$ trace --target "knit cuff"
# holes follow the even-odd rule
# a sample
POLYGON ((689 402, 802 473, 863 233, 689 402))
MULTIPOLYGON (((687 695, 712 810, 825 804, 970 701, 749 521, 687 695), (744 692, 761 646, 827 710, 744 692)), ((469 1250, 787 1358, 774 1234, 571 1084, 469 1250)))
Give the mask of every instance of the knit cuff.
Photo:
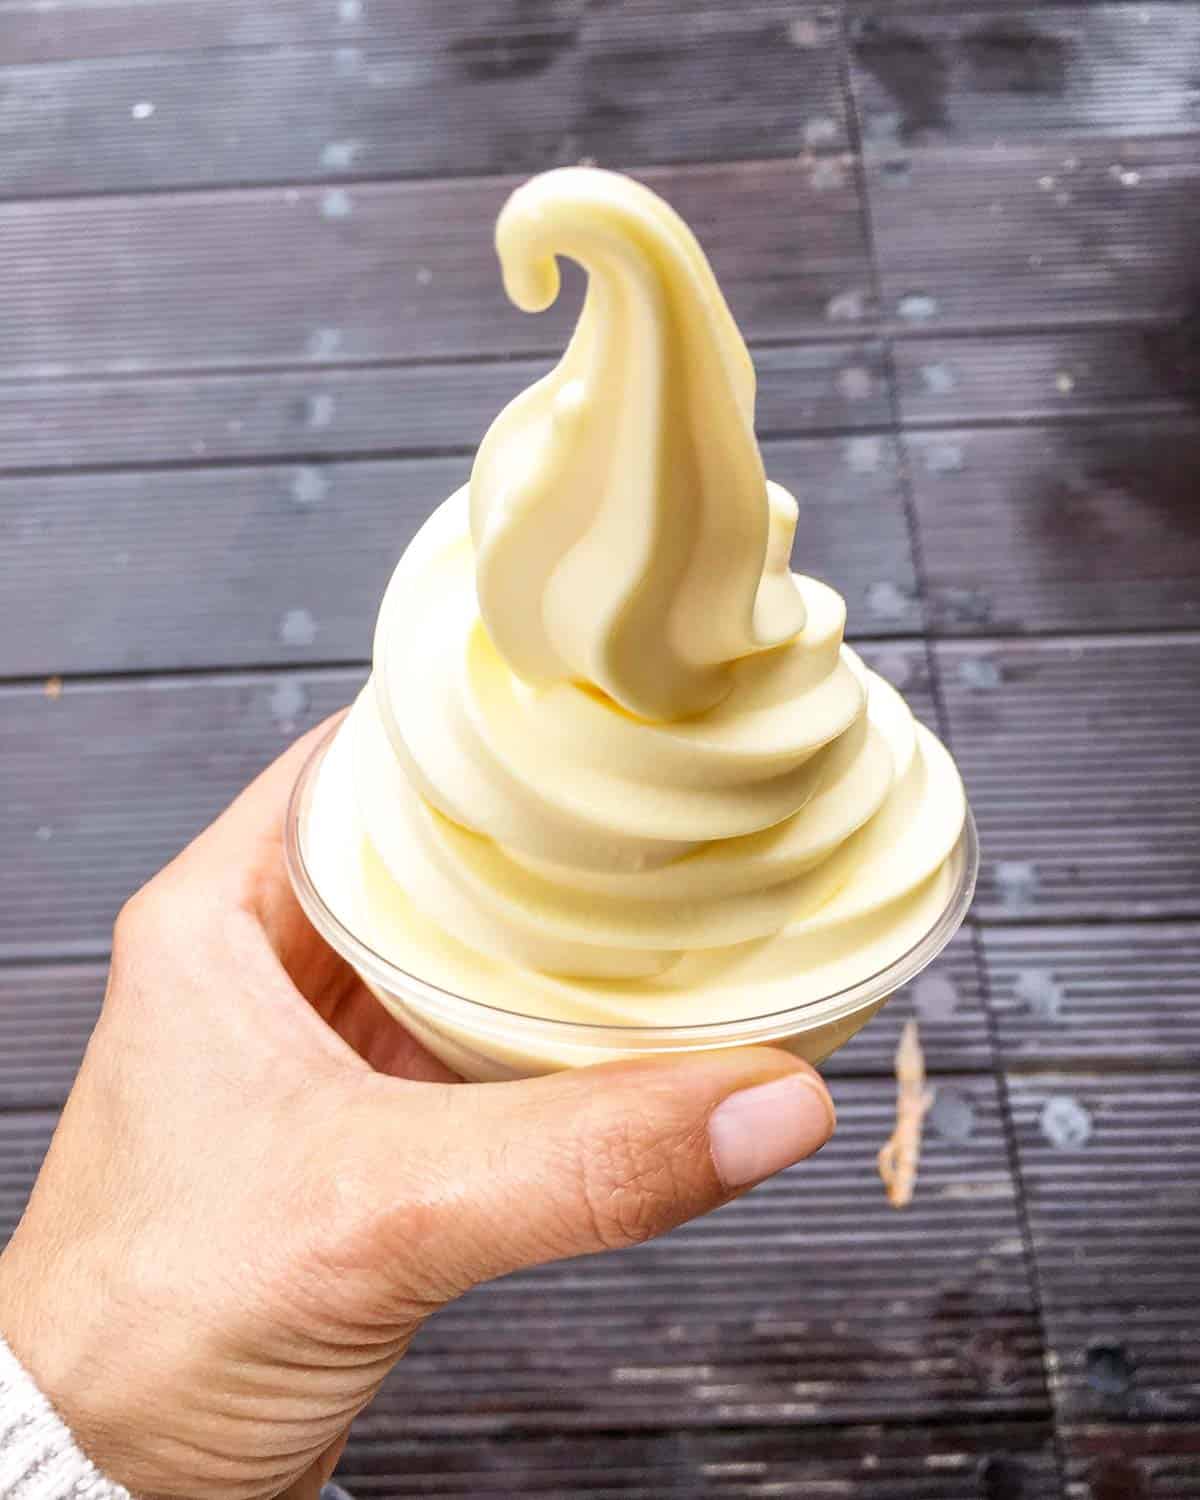
POLYGON ((78 1448, 68 1429, 0 1335, 0 1500, 132 1500, 127 1489, 106 1479, 78 1448))

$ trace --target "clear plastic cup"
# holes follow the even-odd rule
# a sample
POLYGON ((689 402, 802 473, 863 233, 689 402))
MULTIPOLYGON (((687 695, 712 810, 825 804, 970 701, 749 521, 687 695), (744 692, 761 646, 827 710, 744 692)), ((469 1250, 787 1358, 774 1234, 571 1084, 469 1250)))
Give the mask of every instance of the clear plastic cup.
POLYGON ((922 972, 943 949, 961 925, 972 899, 979 866, 979 850, 975 823, 969 807, 961 835, 950 856, 951 890, 943 912, 919 941, 887 967, 834 994, 769 1014, 685 1026, 608 1025, 549 1019, 499 1008, 445 990, 397 967, 352 932, 326 904, 311 873, 305 850, 305 827, 317 776, 336 729, 318 746, 299 776, 287 814, 286 851, 289 873, 302 908, 323 939, 351 964, 384 1007, 416 1038, 458 1074, 472 1081, 496 1081, 531 1076, 603 1061, 758 1044, 779 1045, 817 1065, 847 1042, 877 1013, 896 990, 922 972))

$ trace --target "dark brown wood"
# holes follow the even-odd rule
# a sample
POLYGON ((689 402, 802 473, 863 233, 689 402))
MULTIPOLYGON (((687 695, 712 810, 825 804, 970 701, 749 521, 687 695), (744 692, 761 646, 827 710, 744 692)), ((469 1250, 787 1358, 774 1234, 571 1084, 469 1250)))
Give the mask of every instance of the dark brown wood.
POLYGON ((1068 1427, 1061 1437, 1067 1460, 1066 1500, 1188 1500, 1200 1488, 1200 1425, 1178 1424, 1121 1424, 1068 1427))
POLYGON ((857 1500, 1031 1500, 1056 1500, 1059 1496, 1052 1444, 1047 1427, 996 1422, 971 1426, 895 1427, 875 1426, 790 1431, 720 1432, 677 1431, 645 1435, 510 1437, 503 1440, 375 1440, 353 1436, 336 1478, 356 1495, 379 1495, 401 1500, 425 1500, 437 1496, 495 1497, 536 1496, 540 1500, 658 1500, 659 1495, 748 1500, 774 1494, 813 1497, 853 1496, 857 1500))
POLYGON ((1048 1363, 1060 1418, 1069 1421, 1196 1419, 1200 1413, 1195 1354, 1200 1318, 1195 1289, 1200 1271, 1200 1202, 1194 1189, 1200 1162, 1200 1074, 1193 1072, 1118 1078, 1074 1073, 1033 1079, 1010 1075, 1009 1086, 1049 1351, 1048 1363))
POLYGON ((1200 1068, 1200 927, 1194 924, 1121 924, 1105 927, 1009 927, 984 929, 982 940, 991 1008, 995 1015, 1002 1058, 1009 1065, 1039 1066, 1083 1063, 1093 1066, 1147 1066, 1200 1068))
POLYGON ((872 14, 852 17, 849 48, 855 93, 868 149, 886 151, 914 144, 949 141, 985 145, 1052 136, 1165 134, 1200 125, 1200 112, 1195 89, 1195 60, 1200 44, 1200 14, 1192 4, 1041 4, 1023 6, 1002 17, 967 4, 948 14, 889 16, 890 6, 876 6, 872 14))
POLYGON ((936 659, 951 738, 978 819, 984 860, 975 913, 983 917, 1006 920, 1191 916, 1200 914, 1200 856, 1197 851, 1197 765, 1200 761, 1200 723, 1194 711, 1200 690, 1200 637, 1143 637, 937 645, 936 659))
MULTIPOLYGON (((363 23, 340 23, 338 0, 329 0, 287 44, 158 53, 144 37, 144 54, 6 70, 6 108, 12 113, 0 173, 0 193, 11 196, 338 178, 536 171, 589 158, 605 165, 839 153, 847 149, 835 27, 819 19, 820 8, 777 0, 732 6, 712 0, 688 7, 686 16, 665 0, 593 7, 491 0, 466 6, 363 5, 363 23), (810 45, 791 41, 805 21, 816 34, 810 45)), ((157 21, 169 31, 211 29, 167 6, 157 21)), ((244 23, 250 36, 282 27, 244 23)), ((240 24, 227 14, 224 25, 236 35, 240 24)))
POLYGON ((65 1099, 99 1010, 106 982, 106 967, 101 964, 0 966, 0 1110, 59 1107, 65 1099))
POLYGON ((935 333, 986 328, 1010 332, 1032 327, 1142 321, 1171 322, 1194 317, 1198 308, 1193 249, 1200 235, 1200 154, 1193 139, 1126 139, 1122 140, 936 147, 872 157, 866 173, 878 254, 883 313, 898 333, 935 333))
MULTIPOLYGON (((494 220, 516 178, 223 192, 2 204, 0 214, 0 377, 120 374, 429 357, 547 353, 561 348, 577 307, 579 279, 572 274, 558 308, 535 318, 506 303, 491 242, 494 220)), ((845 335, 870 312, 870 279, 856 185, 850 173, 831 181, 810 162, 795 161, 651 170, 642 174, 687 217, 708 251, 746 336, 778 340, 845 335)))
POLYGON ((1060 330, 978 338, 902 340, 895 343, 894 354, 900 409, 909 424, 944 423, 964 425, 979 421, 1056 419, 1130 412, 1148 415, 1167 415, 1193 411, 1200 405, 1200 349, 1192 323, 1060 330))
POLYGON ((105 954, 114 915, 124 900, 197 832, 302 729, 346 703, 363 679, 363 671, 349 671, 142 680, 118 684, 69 682, 58 699, 35 689, 0 689, 0 757, 8 784, 21 787, 21 799, 0 801, 0 843, 11 856, 0 865, 0 957, 105 954))
POLYGON ((1200 626, 1200 511, 1193 477, 1200 464, 1200 418, 1154 420, 1113 418, 1103 422, 910 434, 906 438, 931 622, 934 630, 952 634, 1200 626))
MULTIPOLYGON (((366 659, 383 588, 404 547, 426 516, 469 477, 470 458, 449 458, 21 477, 0 480, 0 507, 11 541, 0 557, 0 672, 11 675, 366 659)), ((860 635, 898 635, 920 627, 921 617, 893 441, 882 435, 857 435, 838 439, 769 442, 764 453, 772 476, 795 491, 803 507, 795 553, 797 565, 842 589, 849 600, 851 630, 860 635)))
MULTIPOLYGON (((550 367, 550 360, 507 360, 200 375, 173 378, 56 380, 0 384, 0 471, 311 457, 472 450, 494 416, 506 402, 550 367)), ((883 428, 890 423, 890 407, 881 344, 869 341, 758 348, 754 355, 758 376, 757 428, 761 436, 883 428)))

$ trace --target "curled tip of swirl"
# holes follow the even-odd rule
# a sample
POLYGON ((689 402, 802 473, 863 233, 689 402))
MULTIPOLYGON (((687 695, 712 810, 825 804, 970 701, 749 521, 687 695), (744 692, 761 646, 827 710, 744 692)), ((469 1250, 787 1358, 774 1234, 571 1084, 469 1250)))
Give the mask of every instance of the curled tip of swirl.
POLYGON ((567 167, 549 171, 528 181, 512 193, 497 220, 495 242, 507 295, 522 310, 533 313, 546 310, 557 298, 561 283, 556 257, 560 252, 577 256, 579 247, 575 240, 580 229, 593 231, 615 218, 627 225, 645 214, 645 201, 657 203, 647 188, 620 174, 590 167, 567 167))

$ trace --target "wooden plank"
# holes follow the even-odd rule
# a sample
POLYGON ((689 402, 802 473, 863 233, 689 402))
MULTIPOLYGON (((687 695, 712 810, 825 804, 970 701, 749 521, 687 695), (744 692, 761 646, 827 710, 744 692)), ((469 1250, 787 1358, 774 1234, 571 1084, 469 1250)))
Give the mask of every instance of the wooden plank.
POLYGON ((788 1431, 673 1431, 649 1435, 593 1434, 473 1440, 352 1439, 336 1478, 356 1495, 384 1495, 399 1500, 423 1500, 437 1496, 537 1496, 541 1500, 658 1500, 658 1496, 718 1497, 722 1500, 760 1500, 764 1495, 853 1496, 855 1500, 964 1500, 982 1495, 997 1500, 1059 1500, 1051 1437, 1046 1426, 1003 1422, 910 1429, 876 1426, 788 1431))
POLYGON ((1197 854, 1196 766, 1200 761, 1200 637, 938 644, 935 656, 953 744, 979 822, 984 861, 976 907, 977 917, 1004 920, 1194 916, 1200 913, 1200 858, 1197 854))
MULTIPOLYGON (((0 967, 0 1110, 57 1107, 65 1100, 102 1000, 107 971, 103 963, 0 967)), ((941 1073, 988 1066, 991 1055, 972 936, 965 932, 923 977, 899 993, 879 1018, 824 1066, 830 1077, 877 1074, 891 1076, 900 1027, 910 1014, 918 1018, 930 1073, 941 1073)))
MULTIPOLYGON (((516 178, 399 184, 362 184, 346 189, 299 188, 0 204, 0 377, 128 374, 253 366, 270 367, 455 356, 542 354, 560 349, 577 307, 579 279, 570 274, 558 308, 537 318, 521 315, 504 297, 492 244, 493 221, 516 178)), ((804 161, 726 165, 640 172, 688 219, 704 244, 746 337, 783 342, 848 334, 869 311, 870 278, 856 186, 849 177, 829 182, 804 161)))
POLYGON ((910 434, 906 438, 931 621, 935 630, 953 634, 1168 628, 1200 624, 1200 518, 1192 475, 1200 459, 1200 418, 1109 418, 1082 423, 910 434))
MULTIPOLYGON (((0 524, 9 543, 0 554, 0 674, 14 675, 366 659, 379 599, 402 549, 431 510, 469 477, 470 458, 457 458, 36 476, 0 480, 0 524)), ((851 630, 866 635, 898 635, 920 627, 921 617, 893 439, 875 435, 768 443, 764 451, 771 475, 794 490, 804 507, 795 553, 797 566, 825 578, 848 596, 851 630)))
POLYGON ((105 964, 60 965, 0 967, 0 1110, 58 1107, 64 1102, 100 1008, 107 975, 105 964))
POLYGON ((886 1204, 875 1170, 875 1154, 892 1127, 894 1091, 878 1082, 838 1082, 839 1133, 818 1157, 709 1218, 635 1252, 538 1270, 477 1291, 432 1321, 357 1432, 363 1442, 436 1433, 459 1438, 498 1433, 762 1425, 798 1430, 832 1421, 959 1419, 977 1415, 1039 1417, 1046 1413, 1037 1337, 996 1096, 990 1080, 963 1077, 941 1080, 914 1207, 900 1216, 886 1204))
POLYGON ((1009 1064, 1053 1065, 1200 1067, 1200 925, 1173 924, 986 928, 982 935, 991 1010, 995 1015, 1002 1058, 1009 1064))
MULTIPOLYGON (((114 466, 189 461, 226 461, 472 450, 501 406, 550 367, 548 359, 443 363, 139 379, 53 380, 0 384, 0 471, 114 466)), ((876 341, 847 342, 759 348, 754 355, 758 374, 757 428, 761 436, 883 428, 891 422, 881 344, 876 341)))
POLYGON ((1012 330, 1135 320, 1174 322, 1197 315, 1192 249, 1200 232, 1200 156, 1192 139, 1131 139, 1117 143, 1098 141, 939 147, 873 157, 867 167, 868 191, 879 254, 883 312, 897 332, 940 335, 952 329, 1012 330))
POLYGON ((1195 410, 1200 393, 1200 342, 1194 322, 1177 324, 1062 330, 982 338, 901 340, 894 344, 894 357, 900 406, 906 424, 945 423, 965 425, 981 421, 1023 421, 1132 412, 1148 415, 1169 415, 1195 410))
POLYGON ((0 761, 22 797, 0 802, 0 845, 9 853, 0 876, 0 957, 101 955, 107 951, 112 920, 121 903, 198 831, 300 730, 346 703, 363 679, 362 670, 147 680, 117 684, 69 682, 58 699, 30 689, 0 689, 0 761))
POLYGON ((1191 3, 1078 5, 1028 4, 1001 16, 968 5, 951 13, 893 15, 882 9, 852 18, 849 33, 851 76, 867 149, 883 151, 931 141, 979 144, 1054 136, 1131 135, 1194 132, 1200 122, 1193 63, 1200 43, 1200 14, 1191 3))
MULTIPOLYGON (((532 172, 590 157, 604 165, 798 156, 808 150, 827 156, 847 149, 836 30, 817 5, 765 0, 735 6, 704 0, 682 14, 671 0, 631 0, 601 7, 488 0, 471 6, 365 7, 362 21, 343 24, 334 3, 293 21, 224 22, 233 33, 281 35, 287 46, 142 53, 5 70, 6 113, 0 183, 4 196, 105 192, 337 178, 532 172)), ((174 36, 180 30, 210 32, 222 22, 180 21, 174 6, 149 13, 174 36)), ((843 175, 830 160, 822 173, 843 175)))
POLYGON ((1114 1077, 1092 1075, 1010 1076, 1009 1087, 1048 1344, 1047 1364, 1061 1421, 1196 1420, 1200 1412, 1195 1356, 1200 1314, 1195 1294, 1200 1274, 1200 1200, 1194 1187, 1200 1162, 1200 1073, 1114 1077))
MULTIPOLYGON (((185 0, 54 0, 0 0, 0 33, 3 63, 11 65, 93 58, 137 56, 142 53, 165 54, 185 50, 259 47, 321 41, 356 42, 377 34, 375 17, 399 19, 400 8, 375 3, 370 17, 362 0, 334 0, 274 0, 270 6, 247 6, 236 0, 207 0, 200 6, 185 0)), ((427 17, 433 0, 406 0, 404 11, 427 17)))
POLYGON ((1067 1470, 1066 1500, 1190 1500, 1200 1488, 1200 1424, 1101 1424, 1067 1428, 1061 1435, 1067 1470))

